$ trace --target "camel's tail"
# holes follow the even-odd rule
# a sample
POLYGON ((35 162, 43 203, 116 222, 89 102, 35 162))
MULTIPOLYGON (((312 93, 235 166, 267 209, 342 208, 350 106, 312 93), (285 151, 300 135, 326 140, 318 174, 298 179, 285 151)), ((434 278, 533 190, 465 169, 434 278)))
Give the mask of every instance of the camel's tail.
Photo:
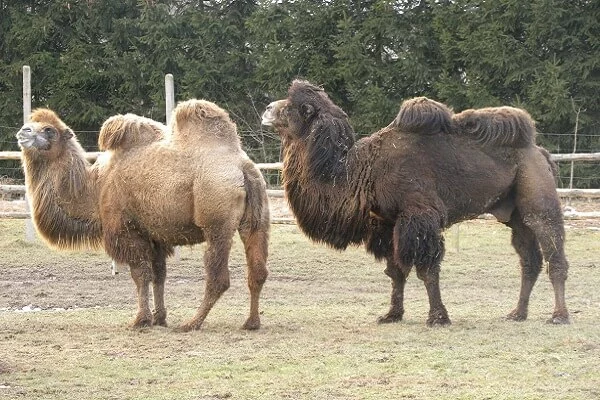
POLYGON ((407 133, 426 135, 430 135, 440 133, 450 133, 452 126, 452 112, 448 107, 443 104, 425 97, 417 97, 403 102, 398 114, 392 124, 397 127, 400 131, 407 133))
POLYGON ((473 137, 484 145, 491 145, 511 147, 527 147, 534 144, 536 132, 535 127, 535 123, 529 114, 524 110, 512 107, 504 106, 502 107, 496 107, 477 109, 469 109, 453 116, 456 132, 459 134, 473 137))
POLYGON ((240 224, 251 232, 255 232, 259 230, 268 230, 270 223, 270 213, 268 199, 266 192, 266 185, 261 173, 249 159, 243 164, 244 185, 246 193, 246 205, 244 215, 240 224))
POLYGON ((537 147, 539 150, 545 157, 549 165, 549 167, 552 172, 555 179, 559 178, 559 169, 557 163, 552 160, 551 155, 545 148, 538 146, 537 147))

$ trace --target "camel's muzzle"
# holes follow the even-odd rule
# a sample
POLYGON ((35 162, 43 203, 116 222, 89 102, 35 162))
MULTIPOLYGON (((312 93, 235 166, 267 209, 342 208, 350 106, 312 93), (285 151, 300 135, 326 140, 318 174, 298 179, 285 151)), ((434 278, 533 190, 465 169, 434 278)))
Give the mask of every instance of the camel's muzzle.
POLYGON ((269 126, 282 125, 282 121, 281 114, 286 104, 286 100, 279 100, 269 104, 266 109, 262 115, 262 122, 261 120, 262 125, 269 126))
POLYGON ((274 111, 275 107, 274 107, 276 102, 271 102, 266 108, 266 109, 262 115, 262 122, 261 120, 262 125, 268 126, 272 126, 273 123, 275 119, 274 111))
POLYGON ((34 130, 28 126, 24 126, 22 129, 17 132, 16 137, 18 141, 19 146, 23 149, 27 149, 33 147, 43 150, 48 148, 50 143, 44 138, 36 134, 34 130))

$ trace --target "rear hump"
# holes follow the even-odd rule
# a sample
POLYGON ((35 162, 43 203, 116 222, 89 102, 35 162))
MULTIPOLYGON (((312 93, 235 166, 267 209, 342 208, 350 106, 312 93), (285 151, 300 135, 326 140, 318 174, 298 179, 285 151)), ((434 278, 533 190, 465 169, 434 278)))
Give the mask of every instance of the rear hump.
POLYGON ((470 109, 454 115, 453 118, 457 134, 472 137, 484 145, 512 147, 517 148, 530 146, 535 144, 535 137, 536 133, 535 122, 527 112, 518 108, 503 106, 478 109, 470 109))

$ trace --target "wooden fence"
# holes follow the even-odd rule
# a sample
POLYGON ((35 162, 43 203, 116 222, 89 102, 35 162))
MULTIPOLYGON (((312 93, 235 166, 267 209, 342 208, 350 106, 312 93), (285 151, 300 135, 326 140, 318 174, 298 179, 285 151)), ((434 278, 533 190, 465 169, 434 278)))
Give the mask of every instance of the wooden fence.
MULTIPOLYGON (((600 198, 600 189, 557 189, 558 193, 561 198, 587 198, 589 199, 600 198)), ((600 160, 600 153, 583 153, 579 154, 558 154, 552 155, 553 160, 564 161, 600 160)), ((25 195, 25 185, 0 185, 0 196, 7 195, 25 195)), ((565 212, 565 219, 577 219, 600 218, 600 212, 565 212)), ((0 218, 30 219, 30 212, 0 212, 0 218)), ((282 163, 260 163, 256 166, 262 170, 282 170, 282 163)), ((20 159, 20 152, 0 152, 0 160, 5 159, 20 159)), ((275 198, 283 198, 284 194, 283 190, 267 190, 268 197, 275 198)), ((92 161, 96 159, 100 153, 98 152, 89 152, 87 155, 88 160, 92 161)), ((284 219, 276 219, 272 222, 279 223, 290 223, 294 220, 284 219)))

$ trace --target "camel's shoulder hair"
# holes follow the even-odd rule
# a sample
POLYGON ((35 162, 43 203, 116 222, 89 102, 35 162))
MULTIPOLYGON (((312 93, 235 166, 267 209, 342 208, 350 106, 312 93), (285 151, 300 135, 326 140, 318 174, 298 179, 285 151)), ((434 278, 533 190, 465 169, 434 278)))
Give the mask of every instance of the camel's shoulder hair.
POLYGON ((534 120, 525 110, 507 106, 476 109, 469 109, 454 115, 453 117, 456 133, 462 135, 473 137, 484 145, 492 145, 514 147, 526 147, 535 144, 536 129, 534 120))
POLYGON ((133 114, 120 115, 120 114, 111 117, 104 122, 101 128, 98 140, 99 149, 103 151, 112 150, 126 150, 150 144, 165 138, 167 133, 167 129, 165 125, 151 119, 133 114))
POLYGON ((239 147, 240 141, 235 123, 230 118, 228 113, 223 109, 214 103, 206 100, 191 99, 179 103, 173 111, 172 117, 171 128, 172 141, 175 143, 182 142, 182 143, 198 141, 203 142, 213 139, 217 139, 220 144, 229 144, 239 147))

